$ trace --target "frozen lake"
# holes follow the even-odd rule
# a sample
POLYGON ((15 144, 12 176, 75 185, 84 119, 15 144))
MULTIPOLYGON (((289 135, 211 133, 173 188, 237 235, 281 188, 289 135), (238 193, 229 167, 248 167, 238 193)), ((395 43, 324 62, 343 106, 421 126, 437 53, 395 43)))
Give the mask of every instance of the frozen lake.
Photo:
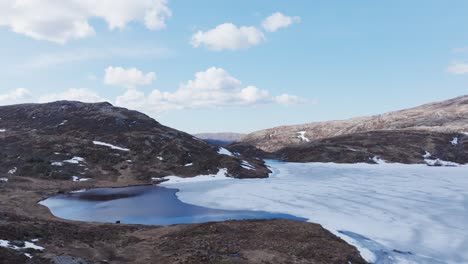
POLYGON ((107 222, 114 223, 119 220, 121 223, 132 224, 165 225, 187 223, 198 223, 212 221, 237 220, 244 219, 271 219, 275 218, 299 220, 304 221, 304 219, 281 213, 272 213, 261 211, 212 209, 201 206, 192 205, 180 201, 176 195, 177 190, 174 189, 148 185, 150 186, 141 186, 121 188, 102 188, 92 189, 80 192, 59 195, 52 197, 40 202, 40 204, 47 206, 55 216, 60 218, 79 221, 100 222, 107 222))
POLYGON ((184 202, 210 208, 237 210, 259 210, 280 213, 285 213, 306 218, 311 222, 318 223, 360 249, 361 253, 368 261, 378 263, 468 263, 468 167, 430 167, 422 165, 381 164, 377 165, 363 164, 349 164, 345 165, 318 163, 282 163, 268 160, 268 164, 274 171, 270 178, 242 180, 227 178, 219 173, 215 176, 202 176, 190 179, 171 177, 162 186, 179 189, 177 196, 184 202))

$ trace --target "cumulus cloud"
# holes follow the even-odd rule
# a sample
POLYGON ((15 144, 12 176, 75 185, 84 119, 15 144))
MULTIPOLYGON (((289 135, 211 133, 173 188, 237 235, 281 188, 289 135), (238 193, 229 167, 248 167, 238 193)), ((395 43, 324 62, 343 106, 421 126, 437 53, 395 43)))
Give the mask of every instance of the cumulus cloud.
MULTIPOLYGON (((266 40, 265 34, 258 28, 254 26, 243 26, 239 27, 231 23, 225 23, 219 25, 214 28, 207 31, 202 31, 200 30, 193 35, 190 41, 191 45, 196 48, 203 46, 211 50, 217 51, 228 50, 237 50, 246 49, 260 44, 266 40)), ((268 32, 274 32, 281 28, 285 28, 295 23, 300 22, 300 17, 295 16, 295 17, 286 16, 281 13, 277 12, 266 18, 262 23, 263 29, 268 32)))
POLYGON ((277 97, 272 97, 269 92, 251 85, 247 86, 242 85, 241 81, 231 76, 228 72, 221 68, 212 67, 204 71, 195 74, 195 78, 184 83, 174 92, 163 92, 159 90, 153 90, 149 95, 134 89, 127 90, 126 93, 116 98, 116 105, 140 110, 140 111, 152 113, 159 113, 175 109, 190 109, 229 106, 246 106, 265 103, 282 103, 287 102, 292 104, 294 100, 299 101, 296 97, 285 94, 280 96, 283 100, 278 100, 277 97))
POLYGON ((96 92, 85 88, 71 88, 63 92, 49 94, 39 97, 38 102, 43 103, 63 100, 76 101, 86 102, 91 103, 108 101, 99 96, 96 92))
POLYGON ((109 66, 105 71, 104 83, 108 85, 115 85, 124 87, 129 88, 134 88, 138 86, 151 84, 156 78, 156 74, 154 72, 144 73, 136 68, 127 68, 109 66))
POLYGON ((276 102, 283 105, 292 105, 299 104, 304 102, 304 99, 301 98, 297 96, 287 94, 283 94, 278 96, 277 96, 274 98, 275 102, 276 102))
POLYGON ((278 30, 279 29, 288 27, 293 24, 295 23, 299 23, 301 19, 299 19, 301 18, 296 16, 292 17, 291 16, 287 16, 279 12, 276 12, 265 19, 262 23, 262 27, 268 32, 274 32, 278 30))
POLYGON ((171 16, 171 10, 168 8, 166 0, 65 0, 58 1, 54 0, 44 0, 40 1, 30 0, 2 0, 0 3, 0 26, 7 26, 14 32, 39 40, 45 40, 63 44, 70 40, 85 38, 95 34, 94 28, 90 25, 89 20, 93 18, 98 18, 103 19, 111 30, 116 29, 123 29, 129 22, 136 21, 143 23, 149 30, 156 30, 164 28, 166 19, 171 16))
POLYGON ((464 74, 468 74, 468 63, 464 63, 458 62, 460 63, 454 63, 450 65, 447 69, 448 72, 450 73, 459 75, 464 74))
POLYGON ((239 27, 231 23, 225 23, 205 32, 199 31, 193 35, 190 43, 194 47, 204 46, 211 50, 219 51, 224 50, 234 50, 245 49, 259 44, 265 40, 265 37, 263 33, 255 27, 251 26, 243 26, 239 27))
POLYGON ((23 100, 31 97, 31 93, 28 89, 22 88, 18 88, 2 94, 0 94, 0 103, 1 105, 18 103, 19 102, 23 101, 23 100))

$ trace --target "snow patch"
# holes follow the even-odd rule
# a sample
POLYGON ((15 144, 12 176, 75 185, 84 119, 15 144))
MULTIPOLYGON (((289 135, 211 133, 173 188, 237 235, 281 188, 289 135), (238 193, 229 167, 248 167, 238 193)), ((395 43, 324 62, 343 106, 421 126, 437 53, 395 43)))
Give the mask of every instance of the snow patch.
POLYGON ((16 173, 17 171, 17 167, 15 167, 11 169, 8 171, 8 174, 12 174, 11 175, 16 173))
POLYGON ((69 193, 81 193, 86 191, 86 189, 83 189, 79 190, 72 191, 69 193))
POLYGON ((78 164, 81 162, 84 162, 84 158, 78 157, 79 156, 75 156, 71 159, 62 161, 65 163, 78 164))
POLYGON ((162 156, 158 156, 157 159, 161 161, 165 160, 164 159, 162 156))
POLYGON ((173 184, 177 184, 190 183, 199 182, 216 181, 230 179, 234 179, 226 176, 228 175, 228 169, 219 169, 218 173, 216 174, 206 175, 202 175, 194 177, 188 178, 184 178, 176 176, 168 176, 161 178, 165 180, 167 180, 160 185, 162 186, 169 186, 173 184))
POLYGON ((89 178, 81 178, 77 176, 72 176, 72 181, 75 182, 82 182, 92 180, 89 178))
POLYGON ((51 165, 54 166, 63 166, 63 162, 52 162, 51 165))
POLYGON ((96 145, 109 147, 109 148, 122 151, 128 151, 126 152, 130 151, 130 149, 117 146, 107 143, 99 141, 93 141, 93 144, 96 145))
POLYGON ((194 164, 192 163, 188 163, 183 166, 187 167, 192 166, 194 164))
POLYGON ((438 159, 424 159, 427 165, 432 166, 449 166, 453 167, 460 166, 460 164, 453 162, 449 161, 445 161, 437 158, 438 159))
POLYGON ((377 164, 386 164, 386 162, 382 159, 379 157, 375 156, 371 159, 377 164))
POLYGON ((231 156, 235 156, 230 151, 222 147, 220 147, 218 151, 218 154, 231 156))
MULTIPOLYGON (((19 247, 15 245, 11 244, 11 242, 7 240, 4 240, 0 239, 0 247, 8 248, 17 251, 21 251, 27 249, 32 249, 42 251, 44 250, 44 248, 35 244, 34 243, 25 241, 25 245, 23 247, 19 247)), ((31 254, 23 252, 23 253, 26 257, 30 258, 34 257, 31 254)))
POLYGON ((62 126, 66 124, 68 121, 69 120, 64 120, 57 126, 62 126))
POLYGON ((0 132, 6 132, 6 129, 0 129, 0 132))
POLYGON ((454 145, 454 146, 459 144, 459 140, 458 137, 454 137, 452 141, 449 142, 453 145, 454 145))
POLYGON ((310 142, 310 141, 306 136, 305 138, 306 131, 301 131, 297 132, 298 136, 296 136, 300 139, 302 140, 300 141, 310 142))
POLYGON ((0 178, 0 182, 8 182, 9 179, 7 178, 0 178))
POLYGON ((247 161, 243 160, 242 161, 241 165, 244 169, 251 170, 255 170, 255 166, 254 166, 247 161))

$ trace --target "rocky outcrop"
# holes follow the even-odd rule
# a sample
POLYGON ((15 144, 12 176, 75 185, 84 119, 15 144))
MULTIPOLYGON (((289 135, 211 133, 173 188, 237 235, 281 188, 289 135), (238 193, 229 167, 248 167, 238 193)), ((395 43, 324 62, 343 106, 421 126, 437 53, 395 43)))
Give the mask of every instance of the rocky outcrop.
POLYGON ((20 175, 44 178, 82 181, 90 178, 94 179, 119 180, 132 179, 143 180, 170 175, 185 176, 189 177, 201 174, 216 174, 220 168, 226 168, 230 176, 240 178, 267 177, 269 171, 262 161, 221 151, 219 147, 207 143, 186 133, 164 126, 142 113, 112 106, 108 103, 89 104, 79 102, 62 101, 46 104, 25 104, 0 107, 0 177, 8 177, 12 175, 20 175), (245 169, 241 165, 245 159, 256 169, 245 169))
POLYGON ((259 131, 247 135, 240 141, 248 143, 261 149, 268 152, 274 152, 286 147, 297 145, 305 145, 310 142, 316 140, 364 132, 380 130, 417 130, 439 132, 453 133, 468 132, 468 96, 462 96, 447 101, 432 103, 409 109, 378 115, 337 121, 319 122, 300 125, 277 127, 259 131))

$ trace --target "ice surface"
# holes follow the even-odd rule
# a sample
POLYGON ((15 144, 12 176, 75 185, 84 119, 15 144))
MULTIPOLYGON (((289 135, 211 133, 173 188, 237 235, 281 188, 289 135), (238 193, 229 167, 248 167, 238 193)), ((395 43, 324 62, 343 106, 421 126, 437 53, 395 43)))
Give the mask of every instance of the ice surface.
POLYGON ((332 232, 358 247, 365 258, 376 263, 468 263, 468 166, 450 167, 432 167, 424 165, 382 164, 376 165, 364 164, 302 163, 283 163, 267 161, 274 172, 268 179, 246 179, 240 180, 227 177, 220 172, 217 176, 203 176, 185 179, 174 177, 161 185, 181 189, 177 196, 184 202, 217 209, 263 210, 271 212, 286 213, 306 218, 311 222, 319 223, 332 232))

